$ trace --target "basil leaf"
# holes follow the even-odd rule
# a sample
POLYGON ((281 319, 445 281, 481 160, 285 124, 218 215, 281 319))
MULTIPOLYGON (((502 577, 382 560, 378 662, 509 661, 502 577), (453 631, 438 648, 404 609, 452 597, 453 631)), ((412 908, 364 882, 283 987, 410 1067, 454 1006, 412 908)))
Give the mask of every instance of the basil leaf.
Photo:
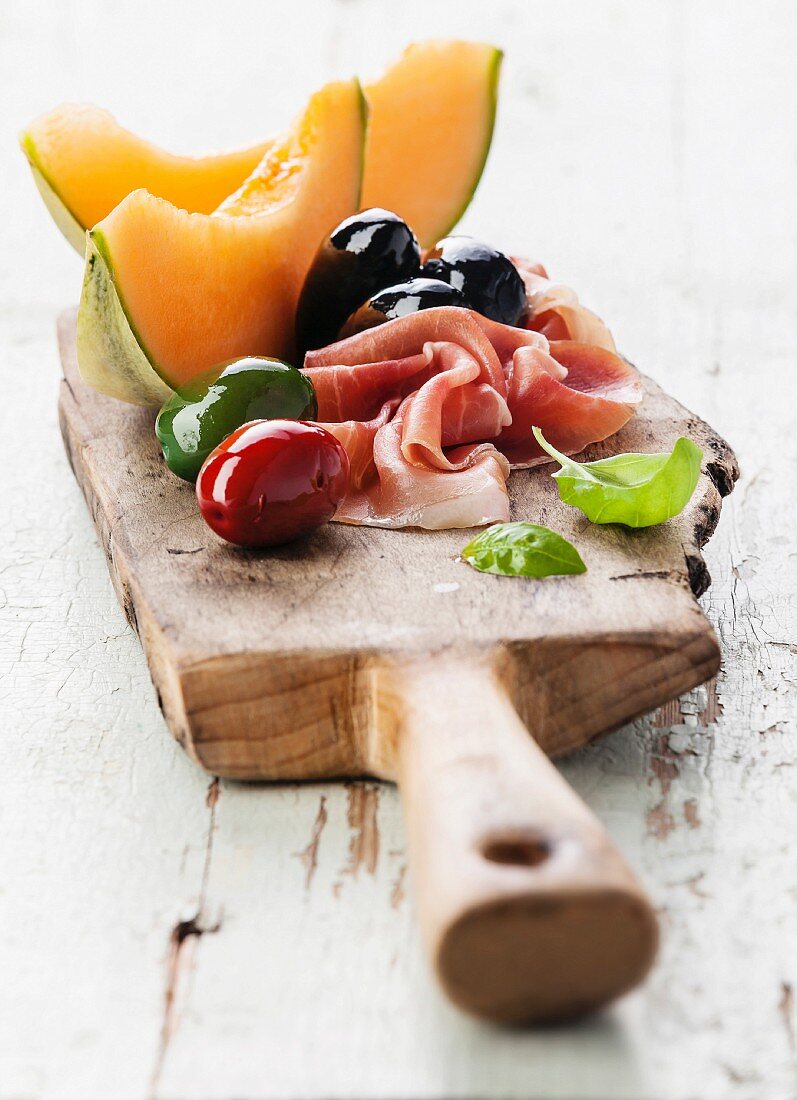
POLYGON ((481 572, 510 576, 526 576, 539 578, 551 575, 578 574, 586 571, 586 567, 578 552, 565 538, 545 527, 525 522, 514 522, 494 525, 483 531, 462 550, 461 557, 474 568, 481 572))
POLYGON ((591 522, 598 524, 619 523, 636 529, 663 523, 680 513, 694 493, 700 473, 702 450, 686 437, 679 438, 671 452, 654 454, 626 453, 588 463, 579 463, 559 452, 546 441, 538 427, 533 427, 533 433, 541 447, 562 465, 555 474, 561 500, 581 510, 591 522))

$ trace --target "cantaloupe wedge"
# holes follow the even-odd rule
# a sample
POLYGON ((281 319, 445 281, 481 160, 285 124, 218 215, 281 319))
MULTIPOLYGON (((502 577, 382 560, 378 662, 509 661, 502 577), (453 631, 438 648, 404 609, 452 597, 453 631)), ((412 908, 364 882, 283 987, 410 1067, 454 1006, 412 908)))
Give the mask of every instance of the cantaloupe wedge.
POLYGON ((19 138, 39 190, 56 224, 82 256, 85 249, 85 230, 95 225, 132 191, 141 187, 190 212, 211 213, 258 165, 271 143, 267 142, 234 152, 206 157, 175 156, 123 129, 107 111, 86 104, 64 104, 35 120, 19 138))
POLYGON ((378 80, 365 86, 371 111, 363 189, 363 207, 380 206, 399 214, 412 226, 422 246, 428 247, 449 233, 467 208, 480 180, 491 143, 495 118, 502 51, 486 43, 447 40, 421 42, 410 46, 396 64, 378 80))
MULTIPOLYGON (((489 150, 494 122, 501 51, 490 45, 456 40, 422 42, 410 47, 393 67, 366 88, 371 110, 362 206, 381 206, 403 215, 425 246, 446 235, 465 210, 477 186, 489 150)), ((100 221, 131 192, 141 187, 189 212, 210 213, 255 169, 271 142, 228 154, 198 158, 173 156, 122 128, 108 112, 90 106, 65 104, 34 121, 23 134, 20 141, 48 209, 65 236, 83 256, 85 245, 84 231, 100 221)))
POLYGON ((131 193, 89 233, 83 287, 78 318, 78 361, 83 378, 100 391, 137 404, 159 404, 174 390, 217 363, 244 355, 262 354, 289 360, 292 354, 294 313, 303 278, 322 237, 359 207, 368 108, 357 80, 329 84, 312 97, 302 117, 288 134, 275 141, 249 179, 212 214, 190 213, 142 189, 131 193))

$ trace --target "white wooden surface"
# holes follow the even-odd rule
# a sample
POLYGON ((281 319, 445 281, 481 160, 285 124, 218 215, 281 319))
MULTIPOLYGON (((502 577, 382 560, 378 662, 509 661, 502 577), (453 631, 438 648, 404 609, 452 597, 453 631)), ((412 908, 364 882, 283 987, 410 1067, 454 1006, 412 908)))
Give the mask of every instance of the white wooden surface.
POLYGON ((477 1097, 786 1100, 797 1095, 797 545, 795 538, 797 294, 797 21, 792 0, 530 2, 526 0, 311 0, 116 4, 99 0, 4 0, 0 8, 0 337, 4 390, 0 408, 4 515, 0 529, 0 837, 0 1099, 477 1097), (539 1034, 502 1033, 470 1022, 441 1001, 421 958, 407 894, 403 830, 395 791, 371 784, 261 788, 209 783, 171 741, 160 717, 141 653, 116 604, 84 506, 64 458, 54 416, 58 370, 53 326, 56 311, 77 298, 81 266, 47 221, 13 141, 27 119, 63 99, 95 99, 142 133, 182 151, 235 145, 275 128, 311 88, 336 73, 372 72, 415 36, 452 34, 493 39, 508 50, 499 127, 489 168, 464 228, 541 259, 608 319, 624 351, 723 432, 737 448, 744 474, 707 553, 715 584, 703 601, 722 639, 725 666, 718 682, 568 760, 562 770, 608 824, 660 907, 665 940, 659 965, 645 989, 583 1026, 539 1034))

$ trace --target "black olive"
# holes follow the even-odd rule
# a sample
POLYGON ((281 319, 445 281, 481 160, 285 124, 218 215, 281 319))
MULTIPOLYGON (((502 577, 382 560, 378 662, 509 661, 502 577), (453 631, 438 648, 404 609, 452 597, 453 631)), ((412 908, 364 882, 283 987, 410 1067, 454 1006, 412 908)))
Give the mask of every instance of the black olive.
POLYGON ((441 306, 465 306, 466 302, 462 294, 454 287, 437 279, 425 278, 415 278, 399 284, 382 289, 350 316, 341 330, 340 337, 344 338, 382 323, 426 309, 441 306))
POLYGON ((422 269, 422 274, 449 283, 462 292, 469 307, 488 318, 513 326, 521 323, 527 311, 527 300, 523 280, 515 267, 505 255, 489 245, 468 236, 451 236, 437 243, 429 252, 422 269))
POLYGON ((306 277, 297 308, 296 323, 297 350, 302 357, 307 350, 324 346, 334 341, 343 323, 356 308, 381 288, 398 283, 420 273, 420 252, 418 242, 410 228, 398 215, 380 208, 372 208, 345 219, 321 244, 306 277))

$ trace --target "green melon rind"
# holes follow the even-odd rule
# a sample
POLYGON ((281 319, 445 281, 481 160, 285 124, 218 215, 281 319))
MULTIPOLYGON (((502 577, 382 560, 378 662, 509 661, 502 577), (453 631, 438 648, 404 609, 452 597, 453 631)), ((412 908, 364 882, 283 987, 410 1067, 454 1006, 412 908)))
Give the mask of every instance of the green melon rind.
POLYGON ((463 217, 473 198, 483 175, 491 147, 495 127, 498 99, 498 88, 502 63, 504 54, 500 48, 494 46, 487 69, 487 92, 489 99, 489 116, 488 125, 484 140, 482 159, 473 178, 472 183, 463 200, 463 204, 447 226, 441 228, 434 237, 439 240, 447 236, 463 217))
POLYGON ((48 178, 44 168, 39 159, 35 143, 31 135, 25 131, 20 138, 20 145, 27 159, 37 188, 54 222, 65 238, 82 257, 85 247, 85 229, 63 201, 48 178))
POLYGON ((358 93, 358 101, 360 125, 360 159, 358 183, 355 205, 355 210, 359 210, 361 205, 365 175, 368 130, 371 108, 364 87, 359 79, 354 78, 358 93))
POLYGON ((137 405, 160 407, 174 392, 158 374, 131 325, 116 287, 107 243, 101 231, 95 228, 85 234, 86 254, 84 276, 77 321, 77 355, 80 374, 84 381, 103 394, 137 405))

